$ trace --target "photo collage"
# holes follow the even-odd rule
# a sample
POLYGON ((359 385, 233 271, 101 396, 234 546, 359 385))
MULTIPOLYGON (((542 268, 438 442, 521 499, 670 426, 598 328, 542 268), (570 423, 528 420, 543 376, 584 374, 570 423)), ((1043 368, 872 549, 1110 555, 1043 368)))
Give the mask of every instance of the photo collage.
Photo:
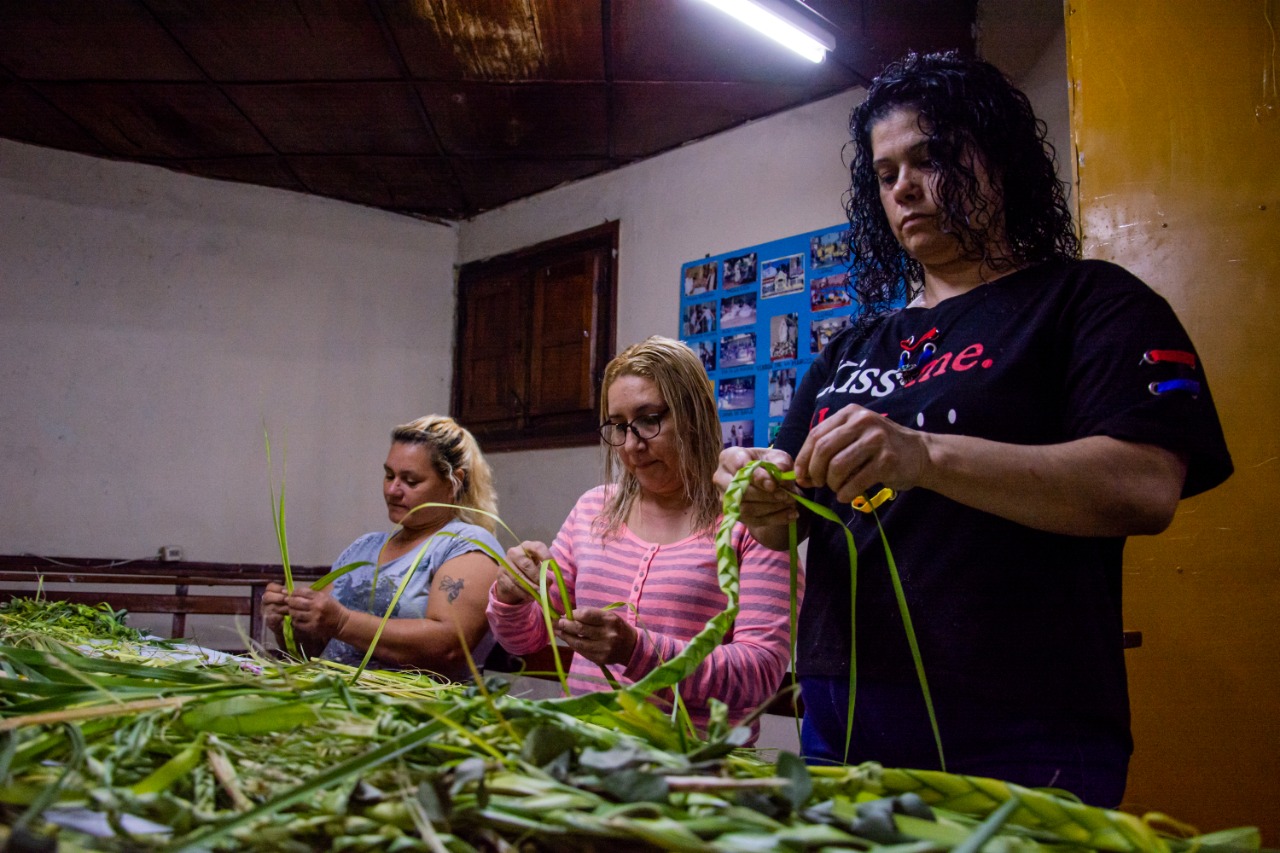
POLYGON ((849 251, 845 227, 837 226, 687 263, 681 272, 680 336, 699 356, 716 390, 724 447, 770 445, 790 406, 794 392, 808 365, 836 334, 850 325, 856 306, 849 287, 849 251))

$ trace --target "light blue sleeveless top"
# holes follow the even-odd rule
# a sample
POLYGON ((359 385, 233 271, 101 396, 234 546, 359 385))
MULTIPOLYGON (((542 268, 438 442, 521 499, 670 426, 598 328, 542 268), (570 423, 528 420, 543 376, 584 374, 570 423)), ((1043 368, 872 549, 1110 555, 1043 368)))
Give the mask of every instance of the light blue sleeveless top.
MULTIPOLYGON (((433 535, 425 544, 426 552, 397 603, 391 618, 424 618, 432 583, 439 568, 449 560, 470 552, 483 550, 478 542, 502 554, 499 544, 493 534, 481 527, 455 519, 444 526, 440 532, 454 535, 433 535)), ((348 609, 380 615, 385 614, 400 584, 413 565, 422 545, 378 568, 374 586, 375 566, 363 566, 334 581, 330 594, 348 609)), ((364 535, 351 544, 332 565, 334 569, 355 562, 367 561, 374 564, 391 533, 375 532, 364 535)), ((345 642, 334 639, 327 644, 320 657, 358 667, 365 652, 345 642)), ((494 643, 491 633, 486 633, 484 639, 470 651, 478 666, 482 666, 494 643)), ((371 664, 384 669, 400 668, 378 660, 376 648, 371 664)))

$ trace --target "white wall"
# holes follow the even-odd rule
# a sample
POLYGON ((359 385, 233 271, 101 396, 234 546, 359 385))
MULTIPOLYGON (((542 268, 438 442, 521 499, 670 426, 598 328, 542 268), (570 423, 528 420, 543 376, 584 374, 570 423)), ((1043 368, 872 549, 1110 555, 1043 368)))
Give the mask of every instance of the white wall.
MULTIPOLYGON (((618 349, 654 334, 678 336, 679 272, 684 262, 843 222, 842 196, 849 182, 842 150, 848 138, 848 116, 865 92, 857 89, 719 135, 605 175, 567 185, 480 216, 459 226, 459 263, 476 261, 593 226, 609 219, 620 219, 618 349)), ((577 496, 603 478, 603 454, 594 448, 491 454, 502 498, 501 515, 521 538, 551 539, 577 496)), ((1045 33, 1045 48, 1020 81, 1059 153, 1060 175, 1071 180, 1064 30, 1060 20, 1045 33)), ((996 62, 1011 35, 1000 31, 987 41, 996 62)))
MULTIPOLYGON (((690 260, 840 223, 847 173, 842 157, 849 113, 863 93, 854 90, 696 143, 612 173, 555 189, 450 228, 289 192, 231 184, 0 141, 0 535, 0 552, 149 558, 161 544, 181 545, 190 560, 265 562, 275 561, 261 433, 265 418, 279 449, 288 446, 289 528, 294 560, 306 564, 329 563, 356 534, 386 525, 377 487, 389 427, 427 411, 448 411, 455 264, 490 257, 615 219, 620 219, 618 341, 622 347, 654 333, 677 336, 679 266, 690 260)), ((576 497, 603 477, 601 450, 592 448, 493 454, 503 516, 520 537, 551 539, 576 497)), ((1059 30, 1023 82, 1060 151, 1067 151, 1064 41, 1059 30)))
POLYGON ((153 557, 161 544, 181 545, 190 561, 277 562, 263 444, 264 421, 273 436, 277 464, 287 445, 289 528, 293 559, 300 564, 327 564, 358 534, 387 524, 378 489, 391 426, 429 411, 448 411, 456 229, 299 194, 195 178, 152 167, 137 166, 0 141, 0 495, 0 553, 127 558, 153 557))
MULTIPOLYGON (((618 341, 619 349, 653 334, 678 336, 679 279, 681 263, 844 221, 840 198, 849 179, 840 154, 847 137, 847 116, 862 94, 856 90, 739 128, 608 174, 567 185, 475 218, 459 226, 459 261, 463 263, 486 258, 616 219, 620 221, 618 341)), ((551 539, 578 495, 603 478, 603 458, 598 447, 491 455, 502 496, 501 514, 522 538, 551 539)))

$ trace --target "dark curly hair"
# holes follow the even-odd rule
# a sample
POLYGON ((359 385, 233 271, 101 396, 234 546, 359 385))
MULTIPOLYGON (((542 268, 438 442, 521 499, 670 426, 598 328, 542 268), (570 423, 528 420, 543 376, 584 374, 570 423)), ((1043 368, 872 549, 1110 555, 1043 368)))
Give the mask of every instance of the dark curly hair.
POLYGON ((906 107, 920 111, 922 131, 929 136, 928 155, 936 165, 935 198, 966 254, 979 258, 992 270, 1002 271, 1044 261, 1079 257, 1080 246, 1066 201, 1065 185, 1057 177, 1054 149, 1046 139, 1046 124, 1035 117, 1028 99, 995 66, 951 52, 920 55, 912 52, 886 68, 871 84, 867 97, 851 114, 851 185, 843 200, 850 224, 852 289, 863 309, 861 324, 874 324, 882 314, 922 293, 923 268, 896 241, 881 203, 870 142, 871 128, 895 109, 906 107), (982 164, 1000 197, 997 210, 989 210, 973 166, 975 158, 982 164))

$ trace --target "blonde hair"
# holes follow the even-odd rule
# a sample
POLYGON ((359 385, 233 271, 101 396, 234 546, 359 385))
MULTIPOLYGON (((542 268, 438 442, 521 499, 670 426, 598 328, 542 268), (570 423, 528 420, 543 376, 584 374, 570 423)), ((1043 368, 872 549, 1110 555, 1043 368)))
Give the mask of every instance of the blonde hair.
MULTIPOLYGON (((693 528, 701 533, 715 527, 721 512, 721 497, 712 479, 717 466, 722 443, 716 400, 711 383, 699 357, 683 342, 660 336, 653 336, 624 350, 607 364, 602 384, 601 421, 608 420, 608 389, 619 377, 631 375, 648 379, 656 385, 670 411, 670 424, 663 428, 675 438, 679 470, 686 496, 694 509, 693 528)), ((621 464, 617 448, 605 444, 606 454, 605 467, 606 481, 617 484, 597 523, 603 536, 616 534, 632 508, 640 490, 637 478, 621 464)))
POLYGON ((497 513, 497 501, 491 469, 472 434, 451 418, 440 415, 428 415, 392 429, 391 437, 393 442, 421 445, 427 448, 432 465, 438 475, 452 484, 454 496, 453 502, 463 508, 457 511, 458 519, 494 532, 496 521, 483 513, 497 513))

